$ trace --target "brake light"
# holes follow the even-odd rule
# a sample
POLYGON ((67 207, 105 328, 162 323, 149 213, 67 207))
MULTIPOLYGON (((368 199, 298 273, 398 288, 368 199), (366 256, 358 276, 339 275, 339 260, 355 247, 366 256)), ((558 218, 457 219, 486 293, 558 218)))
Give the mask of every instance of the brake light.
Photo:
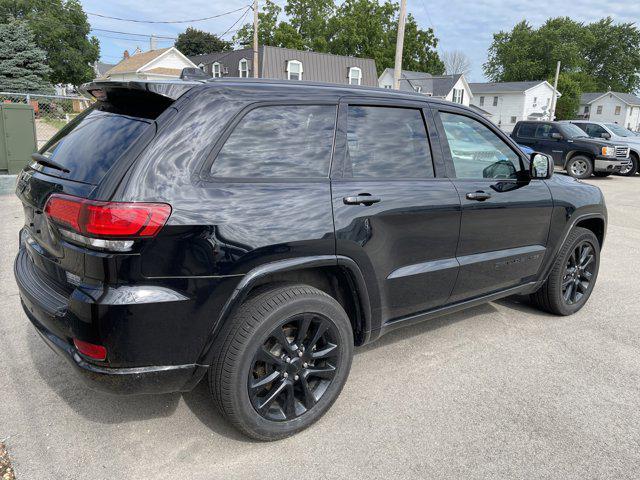
POLYGON ((82 341, 74 338, 73 342, 78 351, 84 355, 92 359, 100 361, 105 361, 107 354, 107 349, 103 346, 94 344, 87 342, 82 341))
POLYGON ((148 238, 156 236, 168 219, 171 213, 171 206, 163 203, 111 202, 95 201, 62 194, 54 194, 48 199, 44 210, 49 220, 63 229, 61 232, 76 241, 80 236, 92 239, 125 239, 148 238))

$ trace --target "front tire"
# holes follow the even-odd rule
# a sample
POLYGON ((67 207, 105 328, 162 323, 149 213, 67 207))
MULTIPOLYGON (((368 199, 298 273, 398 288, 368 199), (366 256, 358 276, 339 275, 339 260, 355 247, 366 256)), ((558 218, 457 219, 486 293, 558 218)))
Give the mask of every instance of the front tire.
POLYGON ((569 175, 575 178, 579 179, 583 179, 587 178, 591 176, 593 172, 593 163, 591 159, 583 155, 576 155, 569 160, 566 165, 566 169, 569 175))
POLYGON ((557 256, 550 274, 546 281, 538 291, 531 295, 532 302, 536 307, 551 313, 564 316, 573 314, 583 307, 592 293, 598 275, 600 256, 600 245, 596 236, 588 229, 577 227, 572 230, 557 256))
POLYGON ((623 170, 618 173, 622 176, 634 176, 638 171, 639 165, 639 161, 638 157, 634 154, 632 154, 630 158, 632 165, 627 170, 623 170))
POLYGON ((268 288, 249 298, 229 321, 221 336, 218 346, 218 357, 209 371, 209 385, 215 403, 221 413, 229 419, 234 426, 249 437, 263 441, 277 440, 294 434, 308 427, 316 421, 329 409, 340 393, 348 376, 352 360, 354 340, 349 318, 339 303, 327 294, 311 286, 286 284, 268 288))

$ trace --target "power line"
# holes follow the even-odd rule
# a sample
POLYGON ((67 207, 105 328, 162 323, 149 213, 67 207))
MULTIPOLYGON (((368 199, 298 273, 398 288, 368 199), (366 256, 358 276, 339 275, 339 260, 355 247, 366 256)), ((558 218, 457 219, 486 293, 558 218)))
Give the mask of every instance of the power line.
POLYGON ((184 20, 156 21, 146 20, 130 19, 118 17, 111 16, 90 12, 84 12, 88 15, 90 15, 113 20, 123 21, 137 23, 166 24, 187 23, 199 22, 216 18, 237 12, 249 7, 251 6, 246 5, 237 9, 212 16, 194 19, 184 20))
POLYGON ((164 36, 149 34, 143 34, 131 32, 116 31, 112 30, 103 29, 95 28, 91 28, 90 31, 99 32, 103 32, 121 34, 129 35, 133 36, 150 37, 154 37, 158 39, 176 40, 176 37, 164 36))
POLYGON ((225 35, 231 32, 231 29, 234 27, 246 17, 248 13, 251 9, 250 5, 249 7, 247 7, 242 15, 223 33, 217 36, 221 38, 225 35))

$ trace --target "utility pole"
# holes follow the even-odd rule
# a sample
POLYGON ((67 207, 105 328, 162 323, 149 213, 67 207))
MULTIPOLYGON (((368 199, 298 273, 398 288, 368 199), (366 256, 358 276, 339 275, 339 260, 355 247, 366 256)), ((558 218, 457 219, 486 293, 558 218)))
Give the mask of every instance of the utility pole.
POLYGON ((253 11, 254 15, 253 26, 253 74, 254 78, 259 78, 258 71, 259 67, 258 66, 258 0, 253 0, 253 11))
POLYGON ((555 119, 555 113, 557 101, 557 87, 559 74, 561 65, 561 61, 558 61, 556 71, 554 83, 554 89, 552 99, 550 112, 550 116, 549 120, 552 121, 555 119))
POLYGON ((395 57, 394 74, 394 89, 399 90, 400 88, 400 83, 402 64, 402 57, 403 49, 406 14, 406 0, 401 0, 399 17, 395 57))

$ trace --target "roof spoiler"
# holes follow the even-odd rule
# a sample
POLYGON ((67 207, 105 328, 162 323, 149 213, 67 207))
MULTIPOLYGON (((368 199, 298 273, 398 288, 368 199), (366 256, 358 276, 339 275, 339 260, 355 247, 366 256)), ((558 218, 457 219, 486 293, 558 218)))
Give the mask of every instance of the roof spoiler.
POLYGON ((110 95, 119 96, 123 94, 128 94, 137 93, 151 95, 157 95, 172 100, 176 100, 194 86, 200 83, 193 83, 173 81, 143 82, 145 81, 112 81, 104 80, 83 84, 79 89, 82 94, 90 98, 103 101, 108 99, 110 95))

